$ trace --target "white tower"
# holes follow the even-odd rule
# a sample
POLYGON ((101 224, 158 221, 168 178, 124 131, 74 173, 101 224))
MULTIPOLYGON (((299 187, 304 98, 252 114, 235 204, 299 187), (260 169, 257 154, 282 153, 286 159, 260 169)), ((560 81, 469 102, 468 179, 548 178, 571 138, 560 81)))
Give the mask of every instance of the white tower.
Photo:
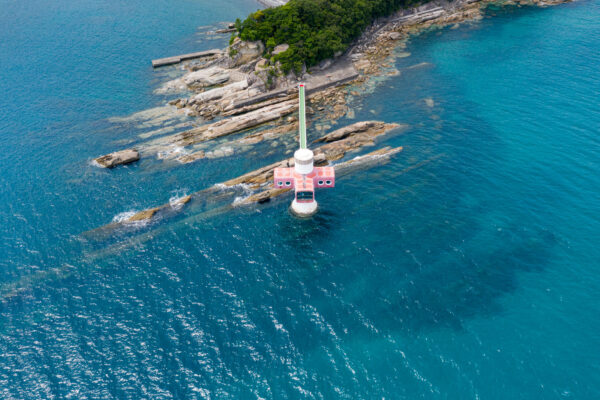
POLYGON ((313 215, 317 212, 318 206, 314 196, 315 187, 322 188, 332 188, 335 184, 335 172, 333 167, 314 167, 314 155, 312 151, 307 148, 306 126, 305 115, 305 89, 304 84, 299 84, 299 127, 300 147, 294 154, 294 168, 275 168, 274 175, 274 185, 278 188, 295 190, 295 197, 290 208, 293 213, 301 217, 308 217, 313 215))
POLYGON ((307 148, 306 126, 305 113, 305 84, 299 84, 299 137, 300 147, 294 154, 295 168, 295 176, 301 176, 295 180, 295 187, 296 195, 291 205, 291 210, 299 216, 306 217, 314 215, 318 209, 318 205, 314 198, 314 186, 312 177, 307 179, 307 176, 313 173, 314 165, 314 156, 312 151, 307 148))

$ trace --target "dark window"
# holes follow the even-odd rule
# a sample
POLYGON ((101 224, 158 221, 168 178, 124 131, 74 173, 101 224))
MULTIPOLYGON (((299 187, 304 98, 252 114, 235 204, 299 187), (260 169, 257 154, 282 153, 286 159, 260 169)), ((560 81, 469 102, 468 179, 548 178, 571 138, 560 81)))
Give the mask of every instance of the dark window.
POLYGON ((332 182, 329 180, 327 180, 326 183, 327 185, 331 185, 332 182))
POLYGON ((308 191, 304 191, 302 192, 298 192, 296 195, 297 200, 312 200, 313 198, 313 192, 308 191))
POLYGON ((283 182, 281 181, 279 181, 278 184, 279 186, 283 186, 283 182))
POLYGON ((318 183, 318 185, 323 185, 323 181, 321 180, 319 180, 318 183))
POLYGON ((287 186, 291 186, 291 182, 290 181, 286 181, 285 184, 287 186))

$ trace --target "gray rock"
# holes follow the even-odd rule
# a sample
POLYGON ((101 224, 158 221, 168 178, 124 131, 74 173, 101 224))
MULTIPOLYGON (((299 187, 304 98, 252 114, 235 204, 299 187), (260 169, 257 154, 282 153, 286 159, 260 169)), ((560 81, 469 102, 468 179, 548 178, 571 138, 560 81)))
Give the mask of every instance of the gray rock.
POLYGON ((231 63, 231 67, 236 67, 250 62, 256 59, 261 56, 264 51, 264 46, 261 41, 249 42, 237 40, 230 47, 230 53, 232 58, 231 63))
POLYGON ((261 58, 255 65, 255 70, 256 72, 260 72, 264 70, 267 66, 267 64, 268 60, 261 58))
POLYGON ((279 44, 281 45, 277 45, 272 52, 272 55, 276 55, 284 52, 288 50, 289 49, 289 45, 287 44, 279 44))
POLYGON ((120 151, 115 152, 96 158, 95 160, 99 165, 105 168, 113 168, 117 166, 131 163, 139 160, 140 158, 139 152, 135 149, 127 149, 120 151))
POLYGON ((221 98, 231 96, 240 91, 245 90, 248 86, 247 80, 243 80, 238 82, 232 83, 228 85, 203 92, 193 97, 190 102, 193 104, 198 103, 204 102, 221 98))
POLYGON ((188 74, 184 77, 184 81, 187 86, 194 87, 205 87, 212 86, 220 84, 227 82, 230 78, 230 73, 226 70, 220 67, 211 67, 206 69, 202 69, 188 74))

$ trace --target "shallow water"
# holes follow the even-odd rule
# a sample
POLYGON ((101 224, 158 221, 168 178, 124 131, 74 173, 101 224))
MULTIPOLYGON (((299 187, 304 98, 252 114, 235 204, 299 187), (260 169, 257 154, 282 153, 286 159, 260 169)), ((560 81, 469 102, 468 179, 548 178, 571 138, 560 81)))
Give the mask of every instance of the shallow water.
POLYGON ((107 172, 92 165, 91 158, 139 141, 139 135, 161 128, 165 122, 113 119, 163 105, 168 98, 152 92, 179 73, 176 67, 153 71, 149 59, 225 45, 227 37, 207 39, 197 28, 240 17, 259 7, 254 1, 184 1, 19 3, 0 0, 0 110, 0 192, 0 278, 2 296, 20 289, 0 304, 0 397, 7 398, 527 398, 596 398, 600 395, 599 248, 600 216, 600 140, 600 4, 590 0, 544 9, 490 10, 484 21, 413 37, 406 50, 411 56, 395 60, 401 75, 385 78, 374 92, 352 102, 357 118, 411 124, 408 131, 379 140, 377 146, 405 146, 390 163, 339 179, 336 189, 319 191, 320 213, 311 220, 297 220, 287 213, 289 199, 231 211, 227 201, 196 200, 176 217, 107 234, 97 232, 81 235, 129 212, 163 204, 282 157, 286 144, 263 143, 247 153, 185 165, 151 159, 107 172))

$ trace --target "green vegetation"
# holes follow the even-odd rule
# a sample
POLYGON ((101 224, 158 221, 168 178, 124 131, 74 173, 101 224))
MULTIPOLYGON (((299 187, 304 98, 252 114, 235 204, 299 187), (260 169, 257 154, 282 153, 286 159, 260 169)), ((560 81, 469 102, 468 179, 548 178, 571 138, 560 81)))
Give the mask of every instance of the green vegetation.
POLYGON ((286 43, 290 45, 288 50, 270 58, 273 63, 279 61, 283 72, 287 73, 292 69, 296 72, 300 72, 304 64, 308 67, 315 65, 325 59, 333 57, 336 53, 346 50, 352 41, 357 38, 372 21, 379 17, 386 16, 406 6, 416 4, 418 0, 292 0, 284 6, 254 12, 243 22, 237 19, 236 28, 241 39, 248 41, 260 40, 265 44, 266 52, 270 53, 276 45, 286 43))

